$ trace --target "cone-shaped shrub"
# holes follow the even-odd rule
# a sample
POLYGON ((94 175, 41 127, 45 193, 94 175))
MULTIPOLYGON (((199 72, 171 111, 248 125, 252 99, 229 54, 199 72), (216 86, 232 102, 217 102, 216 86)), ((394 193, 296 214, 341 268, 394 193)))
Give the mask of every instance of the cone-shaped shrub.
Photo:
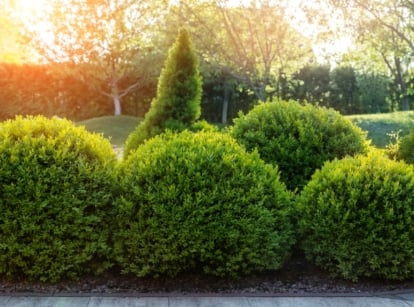
POLYGON ((179 134, 169 133, 154 137, 141 146, 120 164, 118 178, 124 192, 119 204, 119 211, 116 215, 119 225, 115 235, 115 254, 124 272, 133 272, 139 276, 174 275, 183 271, 194 270, 220 276, 235 276, 256 271, 280 268, 288 256, 293 242, 293 233, 289 215, 290 195, 278 178, 277 170, 270 165, 264 163, 257 154, 249 154, 229 136, 214 132, 202 132, 194 133, 186 131, 179 134))
POLYGON ((299 216, 300 231, 302 239, 302 245, 309 260, 336 275, 342 276, 348 279, 356 280, 361 277, 371 277, 389 279, 397 279, 412 278, 414 271, 414 171, 412 166, 386 158, 380 152, 373 152, 366 156, 350 157, 326 163, 321 170, 317 171, 300 195, 299 216))
POLYGON ((113 169, 116 161, 115 155, 108 141, 104 140, 101 136, 89 133, 85 129, 74 126, 70 121, 59 119, 47 119, 43 117, 33 117, 23 118, 19 117, 13 120, 0 123, 0 273, 12 278, 24 276, 34 279, 53 281, 63 278, 77 277, 83 273, 98 273, 107 267, 109 220, 113 169))
POLYGON ((199 117, 201 113, 201 105, 202 83, 196 54, 188 33, 184 28, 179 33, 176 41, 170 50, 159 79, 156 98, 152 102, 151 106, 142 123, 129 136, 126 142, 124 153, 125 158, 129 154, 131 150, 135 149, 147 139, 159 134, 167 129, 180 131, 190 127, 199 117))
POLYGON ((275 101, 268 103, 262 103, 253 108, 247 115, 240 114, 231 130, 231 135, 249 151, 257 149, 262 159, 269 163, 279 166, 281 179, 290 190, 302 189, 316 169, 320 168, 325 161, 365 152, 368 146, 364 132, 350 121, 334 110, 314 106, 309 104, 301 105, 294 101, 275 101))

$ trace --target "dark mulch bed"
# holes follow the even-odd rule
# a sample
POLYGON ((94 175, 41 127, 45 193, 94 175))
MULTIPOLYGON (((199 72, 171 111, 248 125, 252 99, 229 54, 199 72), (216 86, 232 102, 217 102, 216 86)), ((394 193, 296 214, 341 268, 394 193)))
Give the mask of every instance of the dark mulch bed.
POLYGON ((398 291, 414 290, 414 279, 400 282, 394 282, 379 280, 361 280, 356 283, 337 278, 333 278, 323 271, 308 263, 303 256, 294 256, 282 270, 243 277, 238 280, 224 279, 206 276, 194 273, 181 274, 173 278, 160 278, 156 279, 144 278, 139 278, 129 275, 120 276, 110 272, 98 277, 88 277, 75 281, 60 282, 55 284, 39 283, 24 281, 12 281, 5 279, 0 279, 0 295, 8 294, 29 293, 41 295, 47 294, 58 295, 71 294, 128 295, 204 295, 210 295, 214 294, 223 295, 306 295, 322 294, 327 295, 339 294, 350 295, 359 295, 398 291))

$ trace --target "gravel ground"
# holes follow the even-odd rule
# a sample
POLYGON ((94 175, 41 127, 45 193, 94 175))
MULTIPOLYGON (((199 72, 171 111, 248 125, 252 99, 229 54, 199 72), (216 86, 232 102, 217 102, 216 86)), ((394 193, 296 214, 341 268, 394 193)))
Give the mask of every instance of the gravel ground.
POLYGON ((24 281, 11 281, 4 279, 0 279, 0 294, 18 293, 49 294, 118 294, 171 295, 209 295, 213 294, 226 295, 313 295, 317 294, 330 295, 336 294, 355 295, 373 294, 383 292, 414 290, 414 279, 401 282, 388 282, 380 280, 361 280, 357 283, 333 278, 324 272, 307 263, 302 257, 294 257, 282 270, 244 277, 238 280, 223 279, 192 273, 181 274, 173 278, 165 278, 153 279, 107 273, 99 277, 85 277, 77 281, 60 282, 55 284, 39 283, 24 281))

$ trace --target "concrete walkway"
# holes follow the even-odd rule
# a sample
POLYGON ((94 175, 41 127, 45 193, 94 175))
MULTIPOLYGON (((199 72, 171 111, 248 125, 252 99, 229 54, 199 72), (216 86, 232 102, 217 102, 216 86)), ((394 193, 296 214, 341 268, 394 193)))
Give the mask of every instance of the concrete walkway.
POLYGON ((54 296, 50 297, 40 296, 27 296, 23 295, 13 296, 0 296, 0 306, 11 307, 81 307, 147 307, 190 307, 194 306, 205 307, 213 307, 217 306, 230 307, 321 307, 363 306, 366 307, 372 306, 379 307, 400 307, 414 306, 414 292, 366 297, 353 297, 349 296, 337 297, 243 297, 226 297, 180 296, 151 297, 105 296, 54 296))

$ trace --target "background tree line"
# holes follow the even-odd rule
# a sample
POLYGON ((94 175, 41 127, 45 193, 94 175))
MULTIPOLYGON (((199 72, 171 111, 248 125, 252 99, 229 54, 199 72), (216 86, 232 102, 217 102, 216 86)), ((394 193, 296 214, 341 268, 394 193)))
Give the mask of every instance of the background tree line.
MULTIPOLYGON (((100 86, 92 89, 84 82, 70 75, 62 73, 69 64, 65 63, 31 64, 0 63, 0 120, 13 118, 17 115, 36 115, 55 116, 64 117, 76 121, 99 116, 114 114, 113 106, 110 98, 100 93, 100 86)), ((131 91, 128 96, 124 98, 122 102, 124 113, 136 116, 142 116, 147 110, 156 88, 156 79, 149 81, 146 85, 142 85, 139 91, 131 91)), ((86 66, 79 67, 75 68, 80 71, 90 69, 86 66)), ((128 76, 133 80, 138 76, 128 76)), ((102 83, 101 88, 106 85, 102 83)))
POLYGON ((64 116, 74 120, 109 114, 127 114, 143 116, 156 92, 158 77, 168 49, 175 37, 179 28, 186 27, 191 35, 198 53, 203 82, 202 117, 213 122, 226 122, 235 117, 239 110, 248 111, 257 100, 267 100, 276 97, 299 100, 335 108, 344 114, 387 112, 412 109, 414 83, 411 59, 414 52, 412 46, 413 32, 409 22, 414 9, 407 1, 396 0, 378 1, 352 1, 352 6, 333 0, 320 0, 310 7, 303 0, 294 10, 288 0, 261 0, 236 3, 222 0, 140 1, 127 0, 105 1, 70 0, 63 2, 56 0, 52 2, 41 31, 49 34, 47 41, 38 30, 29 26, 34 20, 6 19, 20 29, 21 44, 36 54, 39 64, 16 64, 4 62, 0 66, 0 119, 10 118, 17 114, 39 114, 64 116), (331 42, 336 36, 354 36, 354 48, 338 54, 336 49, 325 51, 323 60, 313 46, 331 42), (300 23, 304 15, 318 30, 312 35, 305 35, 300 23), (343 27, 332 29, 327 16, 333 12, 344 20, 343 27), (392 13, 392 18, 383 12, 392 13))
MULTIPOLYGON (((112 99, 99 93, 105 83, 92 90, 82 81, 62 73, 68 64, 46 64, 40 65, 28 64, 22 65, 3 63, 0 66, 0 100, 2 104, 0 111, 0 119, 12 118, 17 114, 42 114, 50 116, 56 115, 74 120, 80 120, 93 117, 113 114, 112 99)), ((326 65, 306 65, 289 76, 282 74, 274 82, 275 87, 279 83, 280 91, 268 87, 265 93, 267 100, 277 96, 285 100, 291 99, 310 103, 316 105, 331 107, 345 114, 383 113, 398 110, 393 89, 392 79, 384 75, 373 73, 362 73, 349 66, 342 66, 332 69, 326 65)), ((227 75, 226 71, 216 71, 214 75, 210 74, 204 74, 202 107, 202 117, 212 122, 219 122, 228 121, 235 117, 240 110, 246 112, 256 103, 257 97, 250 89, 248 84, 236 78, 227 75), (227 115, 223 118, 223 105, 225 100, 227 105, 226 110, 227 115)), ((147 85, 141 84, 140 90, 131 91, 122 101, 123 114, 144 117, 156 92, 157 78, 148 79, 147 85)), ((125 84, 141 77, 136 75, 132 75, 125 79, 125 84)), ((88 65, 82 68, 88 70, 88 65)), ((76 68, 81 71, 81 67, 76 68)))

